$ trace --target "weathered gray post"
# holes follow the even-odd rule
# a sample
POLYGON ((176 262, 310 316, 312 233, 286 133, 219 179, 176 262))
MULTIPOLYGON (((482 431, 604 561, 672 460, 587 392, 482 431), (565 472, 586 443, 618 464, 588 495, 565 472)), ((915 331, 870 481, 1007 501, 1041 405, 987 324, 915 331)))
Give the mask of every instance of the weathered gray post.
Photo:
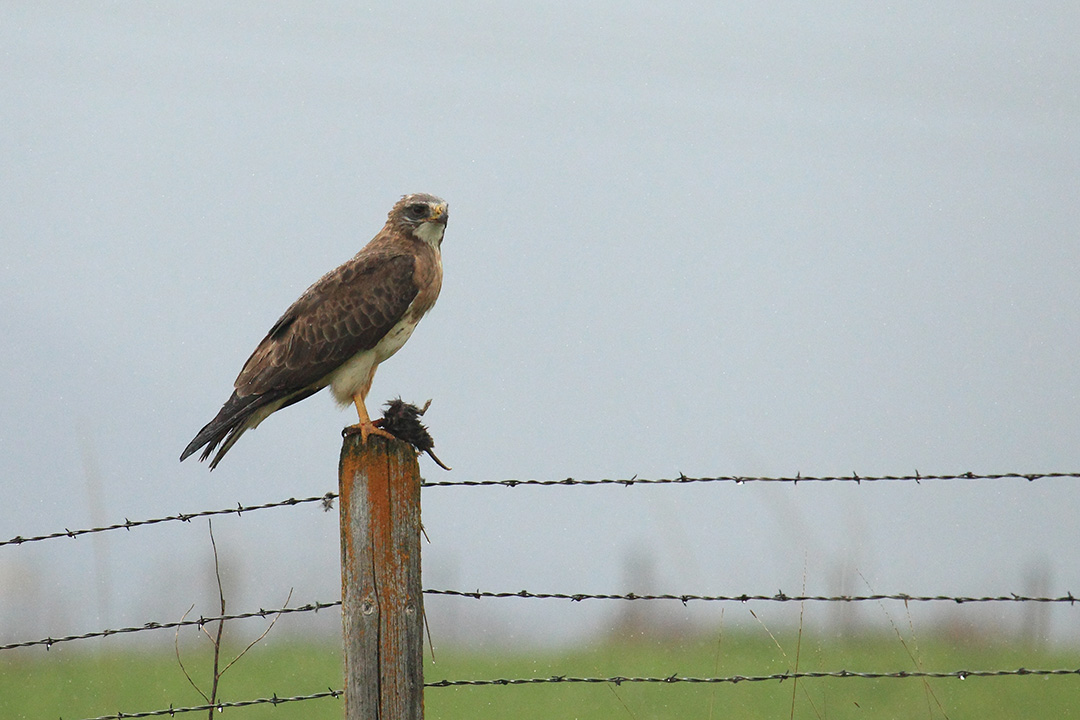
POLYGON ((340 459, 339 475, 345 677, 345 720, 423 720, 423 607, 420 554, 420 473, 415 451, 407 443, 371 436, 363 446, 358 435, 345 438, 340 459))

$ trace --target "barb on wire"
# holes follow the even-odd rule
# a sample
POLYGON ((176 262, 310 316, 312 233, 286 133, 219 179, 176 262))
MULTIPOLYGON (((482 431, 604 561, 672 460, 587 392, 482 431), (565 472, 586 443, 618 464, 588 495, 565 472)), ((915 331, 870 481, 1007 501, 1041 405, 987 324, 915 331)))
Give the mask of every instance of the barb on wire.
POLYGON ((666 677, 582 677, 560 676, 511 679, 507 678, 476 680, 445 680, 425 683, 425 687, 494 686, 525 685, 552 683, 608 683, 619 685, 626 683, 726 683, 777 681, 793 679, 839 678, 888 679, 919 678, 964 680, 977 677, 1044 676, 1080 675, 1080 669, 1050 669, 1046 670, 1019 668, 1014 670, 962 670, 943 672, 922 671, 862 672, 844 670, 791 672, 751 676, 737 675, 717 677, 691 677, 674 674, 666 677))
POLYGON ((523 590, 512 592, 470 591, 425 589, 424 594, 463 597, 474 599, 495 598, 557 599, 578 602, 586 600, 616 600, 635 601, 674 600, 686 604, 692 601, 721 602, 736 602, 743 603, 752 601, 777 602, 859 602, 893 600, 907 602, 946 602, 958 604, 975 603, 1008 602, 1063 603, 1074 605, 1080 600, 1070 592, 1063 596, 1052 597, 1026 596, 1014 593, 996 596, 968 596, 889 594, 826 596, 816 595, 788 595, 782 592, 772 595, 635 594, 540 593, 523 590))
POLYGON ((263 609, 237 614, 213 616, 187 620, 163 622, 149 622, 144 625, 90 632, 82 634, 12 643, 0 646, 0 651, 36 646, 45 646, 47 650, 53 645, 67 642, 106 637, 114 635, 191 626, 202 627, 210 623, 259 617, 263 618, 280 615, 296 613, 316 612, 320 610, 340 606, 342 601, 318 602, 292 608, 263 609))
POLYGON ((327 691, 305 695, 285 697, 278 697, 275 693, 273 697, 230 702, 219 702, 199 706, 179 707, 134 713, 119 712, 115 714, 95 717, 85 720, 121 720, 161 716, 172 716, 183 713, 218 710, 219 712, 227 708, 245 707, 254 705, 269 704, 276 706, 280 704, 326 698, 338 698, 344 695, 344 690, 338 690, 328 689, 327 691))
POLYGON ((197 518, 234 514, 241 515, 246 512, 282 507, 288 507, 308 503, 321 502, 325 507, 338 496, 334 493, 327 493, 323 495, 299 499, 295 498, 249 506, 238 503, 236 507, 214 510, 208 510, 135 521, 127 520, 107 526, 73 530, 67 529, 37 536, 28 537, 16 536, 8 540, 0 541, 0 547, 8 545, 18 545, 65 537, 74 538, 83 535, 123 529, 128 530, 138 527, 169 522, 188 522, 197 518))
POLYGON ((1030 482, 1041 479, 1070 478, 1080 478, 1080 472, 1016 473, 981 474, 973 473, 926 475, 917 472, 912 475, 861 476, 855 473, 844 476, 804 476, 800 475, 781 477, 741 476, 689 477, 681 474, 677 477, 648 479, 635 476, 627 479, 590 479, 580 480, 572 478, 557 480, 526 479, 522 480, 469 480, 424 482, 423 487, 480 486, 502 486, 506 487, 535 486, 650 485, 730 482, 739 485, 749 483, 788 483, 795 484, 807 482, 865 483, 891 481, 911 481, 916 483, 931 481, 1023 479, 1030 482))

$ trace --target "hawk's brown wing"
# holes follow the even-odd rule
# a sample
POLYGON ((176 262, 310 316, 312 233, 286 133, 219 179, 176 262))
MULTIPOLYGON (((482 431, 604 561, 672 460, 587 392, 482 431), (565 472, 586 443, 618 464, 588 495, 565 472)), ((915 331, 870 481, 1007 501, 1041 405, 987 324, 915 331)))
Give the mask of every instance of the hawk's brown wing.
POLYGON ((247 428, 255 426, 270 413, 299 401, 318 391, 329 374, 357 353, 375 347, 406 312, 418 292, 414 278, 415 259, 410 255, 384 250, 362 252, 312 285, 279 319, 248 360, 236 381, 235 390, 214 419, 201 430, 182 453, 181 460, 203 447, 202 460, 214 453, 211 470, 247 428))
POLYGON ((235 383, 236 393, 241 397, 275 391, 297 392, 311 387, 358 352, 373 348, 404 315, 418 291, 414 279, 414 256, 385 251, 371 253, 362 253, 317 281, 282 315, 246 362, 235 383))

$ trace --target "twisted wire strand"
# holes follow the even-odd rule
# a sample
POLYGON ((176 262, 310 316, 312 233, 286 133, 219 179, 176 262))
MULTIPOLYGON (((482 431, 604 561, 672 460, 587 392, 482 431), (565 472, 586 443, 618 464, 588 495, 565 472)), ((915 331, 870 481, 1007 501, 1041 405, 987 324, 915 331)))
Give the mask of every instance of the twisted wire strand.
POLYGON ((715 677, 695 677, 674 675, 663 677, 631 677, 623 676, 601 677, 584 677, 558 676, 534 678, 505 678, 474 680, 447 680, 425 683, 425 687, 496 686, 524 685, 550 683, 611 683, 617 685, 628 683, 727 683, 778 681, 793 679, 838 678, 886 679, 920 678, 933 679, 958 679, 1021 676, 1055 676, 1080 675, 1080 668, 1048 669, 1033 669, 1020 668, 1007 670, 962 670, 941 672, 923 671, 864 672, 846 670, 785 672, 766 675, 738 675, 715 677))
POLYGON ((729 595, 670 594, 638 594, 634 593, 618 594, 558 593, 531 592, 526 590, 511 592, 471 591, 424 589, 426 595, 462 597, 473 599, 527 598, 532 599, 556 599, 577 602, 592 600, 657 601, 663 600, 678 601, 685 605, 691 601, 744 603, 752 601, 775 602, 842 602, 846 603, 891 600, 907 602, 947 602, 956 604, 1006 602, 1060 603, 1074 605, 1080 600, 1070 592, 1062 596, 1027 596, 1011 593, 1007 595, 989 596, 913 595, 905 593, 886 594, 825 596, 821 595, 788 595, 781 591, 773 595, 751 594, 729 595))
POLYGON ((626 479, 580 479, 568 478, 557 480, 520 479, 496 480, 471 480, 424 482, 424 487, 487 486, 502 486, 506 487, 535 486, 655 485, 705 483, 732 483, 738 485, 750 483, 789 483, 824 482, 847 483, 899 482, 910 481, 918 484, 925 481, 989 480, 1020 479, 1031 482, 1042 479, 1080 478, 1080 472, 1016 473, 981 474, 970 472, 958 474, 921 474, 917 471, 910 475, 893 475, 861 476, 856 473, 842 476, 783 476, 779 477, 743 476, 690 477, 682 474, 672 478, 640 478, 636 476, 626 479))
POLYGON ((344 690, 338 690, 328 689, 327 691, 305 695, 279 697, 275 694, 271 697, 229 702, 219 702, 197 706, 175 707, 150 711, 131 713, 119 712, 115 714, 89 718, 85 720, 121 720, 161 716, 173 716, 180 714, 192 712, 216 710, 220 711, 227 708, 234 708, 265 704, 277 705, 281 704, 326 698, 338 698, 344 695, 344 690))
POLYGON ((0 645, 0 651, 37 646, 44 646, 49 649, 56 644, 154 630, 169 629, 192 626, 201 627, 212 622, 237 620, 258 617, 264 618, 273 616, 297 613, 314 612, 324 609, 340 606, 342 601, 317 602, 291 608, 287 607, 268 610, 264 609, 242 613, 166 622, 148 622, 143 625, 96 631, 54 638, 50 637, 41 639, 0 645))
MULTIPOLYGON (((910 678, 966 680, 972 678, 1035 676, 1080 676, 1080 668, 1044 669, 1019 668, 1004 670, 961 670, 944 672, 922 671, 860 672, 847 670, 787 672, 764 675, 738 675, 711 677, 682 676, 675 674, 668 676, 626 676, 592 677, 558 676, 527 678, 504 678, 469 680, 443 680, 425 683, 425 688, 447 688, 469 686, 486 686, 501 687, 523 685, 574 683, 619 685, 634 683, 667 684, 708 684, 779 681, 802 679, 845 679, 850 678, 873 679, 906 679, 910 678)), ((231 702, 221 702, 196 706, 179 707, 132 713, 119 712, 115 714, 99 716, 84 720, 121 720, 162 716, 174 716, 178 714, 266 704, 276 705, 317 699, 342 697, 345 691, 329 689, 323 692, 285 697, 274 696, 231 702)))
POLYGON ((336 497, 337 493, 327 493, 323 495, 299 499, 295 498, 248 506, 238 503, 236 507, 187 513, 134 521, 126 519, 123 523, 117 523, 105 526, 73 530, 68 529, 30 537, 16 536, 8 540, 0 541, 0 547, 50 540, 64 537, 75 538, 84 535, 124 529, 129 530, 140 527, 169 522, 189 522, 194 519, 222 515, 241 514, 261 510, 282 507, 289 507, 308 503, 321 502, 327 510, 336 497))
MULTIPOLYGON (((980 474, 975 473, 924 475, 917 472, 912 475, 861 476, 855 473, 847 476, 803 476, 799 474, 792 477, 733 476, 689 477, 681 474, 677 477, 669 478, 585 479, 540 480, 536 479, 476 480, 423 482, 421 487, 473 487, 496 486, 506 487, 539 486, 591 486, 614 485, 627 487, 635 485, 670 485, 700 483, 732 483, 738 485, 753 483, 848 482, 856 484, 891 481, 904 482, 978 480, 1022 479, 1031 482, 1042 479, 1080 478, 1080 472, 1014 473, 980 474)), ((18 536, 0 542, 0 547, 64 538, 76 538, 83 535, 118 530, 129 530, 140 527, 169 522, 189 522, 195 518, 247 513, 260 510, 319 502, 328 510, 339 494, 328 492, 322 495, 298 499, 294 498, 248 506, 238 503, 236 507, 193 512, 135 521, 130 520, 106 526, 72 530, 68 529, 30 537, 18 536)))
MULTIPOLYGON (((772 595, 635 594, 542 593, 523 590, 512 592, 466 591, 443 589, 424 589, 424 595, 458 597, 472 599, 553 599, 580 602, 587 600, 646 601, 678 601, 685 605, 691 602, 837 602, 846 603, 880 601, 894 601, 927 603, 942 602, 957 604, 982 603, 1035 603, 1075 605, 1080 600, 1071 593, 1057 597, 1026 596, 1013 593, 995 596, 968 596, 888 594, 824 596, 820 595, 788 595, 782 592, 772 595)), ((149 622, 142 625, 26 641, 0 645, 0 651, 39 646, 50 648, 55 644, 155 630, 195 626, 201 627, 209 623, 299 613, 313 612, 341 606, 341 601, 321 602, 317 601, 300 606, 270 609, 168 622, 149 622)))

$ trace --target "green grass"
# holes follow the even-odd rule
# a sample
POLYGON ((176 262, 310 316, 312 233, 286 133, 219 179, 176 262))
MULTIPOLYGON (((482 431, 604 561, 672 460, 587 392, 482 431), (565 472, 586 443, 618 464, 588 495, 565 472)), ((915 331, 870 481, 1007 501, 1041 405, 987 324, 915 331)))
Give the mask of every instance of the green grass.
MULTIPOLYGON (((946 679, 834 679, 707 685, 673 684, 551 684, 533 686, 428 688, 425 701, 428 720, 508 718, 516 720, 618 718, 636 719, 785 718, 794 718, 1080 718, 1080 676, 946 679)), ((108 638, 91 651, 92 642, 0 654, 0 718, 66 720, 200 704, 204 702, 179 670, 171 645, 146 649, 115 648, 108 638)), ((718 645, 718 636, 608 644, 572 651, 464 652, 437 648, 438 663, 426 665, 426 680, 571 676, 710 676, 770 674, 794 669, 796 637, 786 633, 775 642, 761 631, 728 630, 718 645)), ((917 669, 908 649, 925 671, 1080 667, 1080 651, 1046 651, 1000 641, 947 642, 937 638, 920 638, 917 651, 909 639, 906 649, 895 635, 877 634, 851 638, 803 636, 799 670, 897 671, 917 669)), ((342 687, 340 652, 336 643, 302 643, 269 636, 223 676, 218 697, 223 700, 308 694, 342 687)), ((263 718, 342 718, 342 700, 324 699, 288 705, 230 709, 227 716, 247 720, 263 718)), ((183 654, 189 673, 207 690, 210 658, 208 644, 187 646, 183 654)))

